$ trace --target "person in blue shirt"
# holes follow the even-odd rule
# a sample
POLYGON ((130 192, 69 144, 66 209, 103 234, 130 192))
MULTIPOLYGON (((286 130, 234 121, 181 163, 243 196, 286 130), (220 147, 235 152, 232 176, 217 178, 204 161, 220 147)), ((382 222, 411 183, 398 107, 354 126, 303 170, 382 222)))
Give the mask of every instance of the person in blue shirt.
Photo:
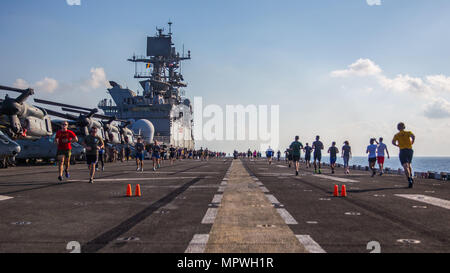
POLYGON ((377 145, 373 143, 376 141, 374 140, 376 139, 372 138, 370 140, 370 144, 371 145, 367 146, 366 152, 368 155, 369 166, 372 171, 372 177, 375 176, 376 172, 375 166, 377 159, 377 152, 376 154, 377 149, 377 145))
POLYGON ((274 154, 273 148, 272 150, 270 146, 269 147, 266 152, 266 157, 268 158, 269 166, 272 162, 272 158, 274 154))

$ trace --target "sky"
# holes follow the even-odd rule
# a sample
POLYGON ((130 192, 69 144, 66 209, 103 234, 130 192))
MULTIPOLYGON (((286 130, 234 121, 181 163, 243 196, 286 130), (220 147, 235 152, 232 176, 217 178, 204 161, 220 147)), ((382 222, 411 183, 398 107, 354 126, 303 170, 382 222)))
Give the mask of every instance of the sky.
MULTIPOLYGON (((202 97, 204 105, 218 105, 225 110, 225 105, 279 105, 279 149, 283 151, 298 134, 302 143, 311 143, 318 134, 327 148, 335 140, 340 147, 345 140, 349 140, 355 155, 364 155, 370 138, 383 136, 392 154, 397 153, 397 148, 390 144, 398 122, 402 121, 416 135, 415 154, 425 156, 450 156, 450 37, 448 29, 450 22, 450 0, 425 1, 421 0, 244 0, 195 0, 191 1, 115 0, 5 0, 0 11, 0 84, 36 88, 36 97, 94 108, 101 99, 109 98, 106 92, 107 82, 113 80, 133 90, 139 90, 138 81, 134 79, 134 64, 125 61, 134 54, 144 54, 146 45, 146 36, 153 36, 156 32, 155 27, 166 27, 169 20, 173 22, 174 42, 178 50, 191 50, 192 59, 183 63, 182 72, 188 85, 185 90, 187 98, 202 97)), ((196 145, 229 152, 236 148, 241 150, 258 149, 262 141, 198 141, 196 145)), ((7 92, 0 91, 0 98, 7 92)))

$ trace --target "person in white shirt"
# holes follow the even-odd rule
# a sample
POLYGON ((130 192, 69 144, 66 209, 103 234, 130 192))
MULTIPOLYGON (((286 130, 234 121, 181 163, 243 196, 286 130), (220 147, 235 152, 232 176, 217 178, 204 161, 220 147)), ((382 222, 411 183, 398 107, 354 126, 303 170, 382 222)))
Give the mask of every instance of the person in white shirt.
POLYGON ((383 142, 383 138, 381 136, 379 139, 379 142, 377 142, 378 146, 377 147, 377 160, 380 170, 380 174, 378 175, 382 176, 384 172, 383 171, 384 162, 385 158, 385 151, 389 160, 390 158, 390 156, 387 147, 383 142))

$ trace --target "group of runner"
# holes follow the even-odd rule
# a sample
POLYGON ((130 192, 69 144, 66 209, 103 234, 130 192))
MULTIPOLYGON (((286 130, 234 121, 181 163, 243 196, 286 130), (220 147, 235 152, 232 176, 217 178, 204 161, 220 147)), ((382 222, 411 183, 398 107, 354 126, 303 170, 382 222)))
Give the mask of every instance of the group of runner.
MULTIPOLYGON (((324 145, 320 140, 320 136, 316 136, 315 140, 310 147, 308 142, 305 147, 299 140, 299 136, 295 136, 295 139, 285 151, 286 160, 290 168, 292 161, 294 164, 296 177, 299 173, 299 164, 301 156, 301 151, 304 151, 305 155, 306 168, 310 168, 311 155, 313 156, 314 174, 322 174, 321 166, 322 152, 324 145)), ((392 144, 400 149, 399 158, 405 172, 408 182, 410 188, 412 188, 414 181, 412 175, 411 163, 413 156, 412 146, 415 141, 415 136, 411 131, 407 131, 404 123, 400 122, 397 126, 399 132, 393 137, 392 144)), ((368 155, 369 167, 372 172, 371 177, 376 176, 376 171, 375 164, 378 162, 380 173, 378 174, 382 177, 384 168, 385 154, 389 159, 390 157, 386 144, 382 143, 384 138, 380 137, 377 142, 376 138, 371 138, 367 147, 366 152, 368 155)), ((350 174, 349 165, 350 158, 352 157, 352 152, 350 144, 348 140, 343 143, 342 150, 342 156, 344 163, 345 174, 350 174)), ((330 156, 330 163, 331 173, 334 174, 335 172, 337 157, 339 150, 336 146, 336 142, 333 141, 327 152, 330 156)), ((272 162, 272 158, 274 153, 270 146, 266 153, 270 165, 272 162)))
MULTIPOLYGON (((167 159, 167 153, 172 166, 175 160, 184 158, 189 159, 194 159, 207 160, 211 157, 223 157, 227 154, 220 152, 212 152, 207 149, 193 150, 184 149, 180 148, 176 148, 172 145, 168 148, 162 145, 156 140, 150 145, 146 145, 141 137, 139 137, 134 147, 135 151, 136 167, 136 171, 140 172, 144 172, 144 162, 146 153, 148 153, 153 163, 153 171, 161 167, 162 160, 167 159)), ((72 146, 71 144, 80 141, 75 133, 68 129, 68 121, 62 122, 62 129, 57 132, 55 138, 55 143, 57 147, 58 175, 58 180, 63 181, 63 171, 66 178, 70 178, 70 162, 72 146)), ((89 170, 89 183, 94 183, 95 171, 98 170, 98 163, 102 164, 102 170, 104 170, 104 159, 105 143, 101 137, 97 135, 97 128, 91 128, 88 135, 83 138, 82 143, 86 151, 86 160, 89 170)))

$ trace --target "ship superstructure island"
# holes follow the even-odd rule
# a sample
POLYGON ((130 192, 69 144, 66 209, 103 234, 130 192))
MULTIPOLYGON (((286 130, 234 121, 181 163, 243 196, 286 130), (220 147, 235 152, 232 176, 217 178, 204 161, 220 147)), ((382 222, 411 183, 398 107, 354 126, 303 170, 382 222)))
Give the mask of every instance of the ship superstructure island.
POLYGON ((135 121, 135 132, 142 134, 147 141, 157 140, 165 144, 190 149, 194 148, 192 108, 190 100, 182 96, 183 90, 187 86, 180 71, 181 62, 191 59, 190 52, 185 56, 178 53, 172 42, 171 22, 169 22, 169 32, 164 35, 164 29, 157 29, 157 36, 147 37, 147 49, 146 56, 134 56, 127 61, 135 63, 135 73, 134 78, 139 79, 143 89, 142 96, 127 88, 123 88, 120 84, 110 80, 111 87, 107 90, 113 100, 103 99, 98 106, 108 116, 135 121), (146 135, 142 127, 155 127, 148 130, 154 130, 154 135, 146 135), (138 72, 138 64, 145 64, 146 72, 138 72))

